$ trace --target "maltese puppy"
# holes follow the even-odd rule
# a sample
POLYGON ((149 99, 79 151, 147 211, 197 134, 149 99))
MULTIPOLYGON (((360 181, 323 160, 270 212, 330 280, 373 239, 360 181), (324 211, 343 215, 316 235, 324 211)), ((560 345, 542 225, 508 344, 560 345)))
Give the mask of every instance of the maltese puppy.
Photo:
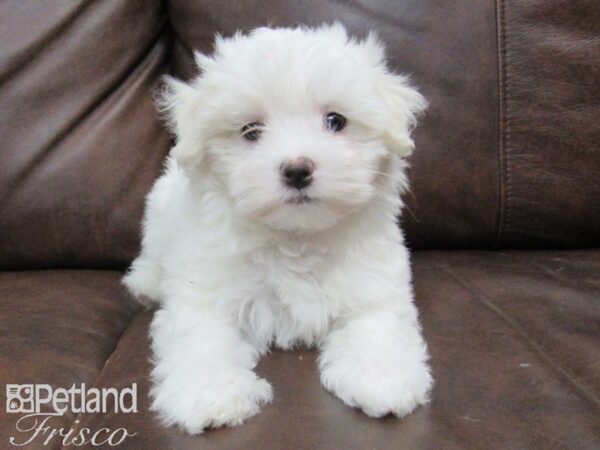
POLYGON ((409 135, 427 101, 401 76, 386 68, 384 48, 373 33, 363 40, 351 39, 340 24, 312 29, 263 28, 228 38, 217 37, 213 55, 195 54, 200 74, 188 84, 169 78, 160 104, 177 139, 162 174, 147 197, 141 252, 123 281, 132 293, 143 301, 158 303, 150 331, 153 359, 151 405, 166 425, 177 425, 189 433, 200 433, 206 428, 239 425, 273 399, 272 386, 253 371, 259 357, 272 346, 284 349, 315 345, 320 351, 318 362, 322 385, 349 406, 362 409, 368 416, 405 415, 427 401, 432 379, 413 297, 409 256, 396 220, 402 206, 400 194, 406 187, 405 159, 415 147, 409 135))

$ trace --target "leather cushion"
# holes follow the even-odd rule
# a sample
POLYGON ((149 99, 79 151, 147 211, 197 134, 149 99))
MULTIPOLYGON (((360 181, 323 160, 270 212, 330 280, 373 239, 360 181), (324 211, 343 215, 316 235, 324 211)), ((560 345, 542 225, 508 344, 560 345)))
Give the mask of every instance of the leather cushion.
POLYGON ((431 403, 403 419, 373 420, 347 407, 320 387, 314 351, 274 352, 260 360, 258 371, 274 385, 275 401, 241 427, 210 431, 198 437, 184 435, 176 429, 162 427, 148 410, 147 377, 150 369, 147 332, 152 313, 146 312, 138 316, 126 332, 98 381, 98 386, 125 387, 135 380, 140 383, 141 413, 126 415, 105 414, 84 417, 80 426, 122 428, 138 433, 121 448, 199 448, 207 449, 284 448, 306 449, 317 448, 428 448, 463 449, 551 448, 594 449, 600 447, 600 378, 600 348, 597 341, 597 325, 600 321, 600 251, 577 252, 421 252, 414 255, 415 290, 425 334, 430 347, 436 384, 431 403))
POLYGON ((411 192, 407 194, 403 222, 411 248, 574 247, 600 245, 599 186, 594 177, 600 167, 597 79, 600 29, 595 0, 587 0, 570 5, 545 1, 523 2, 416 1, 363 3, 271 1, 242 3, 172 0, 168 9, 158 0, 143 3, 118 0, 102 2, 3 2, 0 9, 5 25, 0 32, 0 153, 0 268, 123 268, 138 251, 143 198, 158 173, 171 141, 158 120, 152 98, 158 79, 173 63, 173 73, 186 79, 193 75, 191 49, 209 50, 215 32, 227 34, 263 25, 312 25, 339 20, 357 35, 376 29, 389 47, 391 67, 411 74, 432 105, 415 133, 417 150, 411 158, 411 192), (171 49, 167 21, 175 32, 171 49))
POLYGON ((501 136, 502 204, 497 246, 506 247, 596 247, 600 246, 600 134, 600 12, 597 0, 580 0, 575 2, 543 1, 523 2, 508 0, 499 2, 501 89, 501 136))
MULTIPOLYGON (((15 434, 15 424, 21 414, 5 414, 6 397, 5 384, 49 384, 55 388, 69 388, 74 384, 92 386, 115 347, 123 331, 139 307, 133 302, 120 283, 121 273, 110 271, 66 271, 10 272, 0 273, 0 367, 0 403, 2 410, 0 425, 1 447, 5 447, 10 436, 18 436, 18 442, 23 442, 25 435, 15 434)), ((68 428, 75 418, 70 412, 62 416, 53 417, 49 423, 56 427, 68 428)), ((59 439, 55 438, 48 448, 58 448, 59 439)))
POLYGON ((75 1, 43 2, 25 1, 1 2, 0 9, 3 25, 0 31, 0 216, 0 269, 66 268, 122 268, 133 258, 138 248, 144 196, 157 176, 170 143, 155 111, 153 96, 158 77, 167 70, 168 41, 164 33, 165 17, 163 6, 158 0, 143 2, 124 0, 91 2, 75 1))

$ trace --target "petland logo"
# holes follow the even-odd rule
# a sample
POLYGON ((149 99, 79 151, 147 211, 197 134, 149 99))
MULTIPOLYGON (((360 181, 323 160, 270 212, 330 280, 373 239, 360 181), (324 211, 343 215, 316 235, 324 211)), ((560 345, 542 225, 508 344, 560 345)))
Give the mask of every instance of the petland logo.
POLYGON ((9 442, 15 446, 25 446, 37 439, 43 439, 43 446, 47 445, 55 439, 61 439, 63 446, 80 446, 84 445, 101 446, 107 445, 116 446, 137 433, 130 433, 126 428, 119 428, 112 431, 108 428, 104 428, 94 431, 86 427, 79 427, 79 419, 75 420, 70 428, 53 428, 48 425, 49 419, 54 416, 61 416, 70 411, 76 415, 90 413, 120 413, 129 414, 138 412, 137 397, 137 384, 133 383, 130 387, 124 388, 119 390, 115 388, 87 388, 85 384, 73 385, 69 389, 63 388, 54 388, 47 384, 6 384, 6 412, 25 414, 16 421, 16 430, 22 434, 9 437, 9 442))

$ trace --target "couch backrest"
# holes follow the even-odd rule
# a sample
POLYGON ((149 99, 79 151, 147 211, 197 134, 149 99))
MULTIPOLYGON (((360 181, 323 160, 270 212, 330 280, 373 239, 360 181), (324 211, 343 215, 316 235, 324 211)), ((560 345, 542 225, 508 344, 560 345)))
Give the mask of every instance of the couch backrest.
POLYGON ((165 33, 166 17, 164 7, 157 1, 108 0, 95 2, 62 0, 48 2, 15 0, 0 3, 0 152, 0 268, 93 267, 121 267, 137 252, 139 228, 144 196, 160 169, 162 160, 169 147, 169 139, 155 115, 152 92, 160 75, 168 70, 169 44, 165 33))
POLYGON ((314 25, 338 20, 359 36, 374 28, 386 43, 393 69, 410 74, 432 105, 415 133, 417 148, 411 159, 411 190, 402 222, 412 248, 586 247, 600 245, 600 11, 596 0, 554 1, 388 0, 357 2, 296 1, 292 0, 228 2, 173 0, 164 5, 157 1, 110 0, 91 2, 3 2, 0 7, 4 25, 0 32, 0 268, 73 267, 124 267, 139 247, 139 226, 145 194, 158 174, 170 142, 153 109, 152 96, 160 76, 169 70, 183 79, 194 75, 191 49, 210 51, 213 34, 227 34, 264 25, 314 25))

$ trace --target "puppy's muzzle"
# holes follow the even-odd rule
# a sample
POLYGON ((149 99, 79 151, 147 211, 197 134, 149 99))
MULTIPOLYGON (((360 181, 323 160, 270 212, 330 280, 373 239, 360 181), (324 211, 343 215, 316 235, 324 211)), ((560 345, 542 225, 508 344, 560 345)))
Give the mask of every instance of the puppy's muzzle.
POLYGON ((288 186, 299 190, 304 188, 311 184, 315 167, 315 163, 310 159, 306 157, 300 157, 284 162, 281 166, 281 172, 284 183, 288 186))

